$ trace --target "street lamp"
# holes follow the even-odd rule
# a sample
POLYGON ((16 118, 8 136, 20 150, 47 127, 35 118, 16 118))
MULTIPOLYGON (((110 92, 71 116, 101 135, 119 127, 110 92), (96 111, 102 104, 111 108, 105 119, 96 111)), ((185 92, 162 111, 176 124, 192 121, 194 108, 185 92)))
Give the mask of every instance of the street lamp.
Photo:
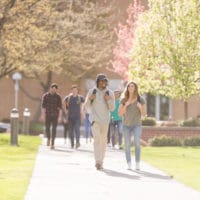
POLYGON ((18 96, 19 86, 19 82, 17 81, 21 80, 22 76, 19 72, 15 72, 12 76, 12 78, 15 82, 15 88, 14 86, 15 92, 15 108, 18 109, 18 96))
POLYGON ((30 123, 29 119, 31 114, 28 108, 25 108, 23 114, 23 123, 22 132, 25 134, 29 134, 29 127, 30 123))

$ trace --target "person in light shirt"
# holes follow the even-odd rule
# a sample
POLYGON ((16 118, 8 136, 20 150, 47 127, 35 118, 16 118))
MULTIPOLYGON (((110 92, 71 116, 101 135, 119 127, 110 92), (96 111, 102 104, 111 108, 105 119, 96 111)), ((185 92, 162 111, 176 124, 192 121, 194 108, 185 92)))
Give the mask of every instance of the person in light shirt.
POLYGON ((141 116, 146 114, 145 107, 145 100, 139 95, 138 88, 137 84, 133 81, 130 81, 126 86, 123 93, 120 104, 118 114, 123 117, 123 128, 125 147, 125 152, 126 160, 128 165, 128 169, 132 169, 131 150, 131 136, 133 132, 134 134, 135 156, 136 170, 140 170, 140 140, 142 132, 142 125, 141 116))
POLYGON ((94 150, 95 166, 97 170, 99 170, 103 169, 103 165, 105 154, 107 142, 107 134, 109 125, 110 117, 110 111, 113 111, 115 107, 115 103, 114 94, 111 90, 107 88, 108 80, 105 74, 98 74, 96 78, 96 86, 88 91, 86 98, 85 104, 85 108, 89 111, 89 120, 91 124, 92 134, 93 132, 94 146, 94 150))

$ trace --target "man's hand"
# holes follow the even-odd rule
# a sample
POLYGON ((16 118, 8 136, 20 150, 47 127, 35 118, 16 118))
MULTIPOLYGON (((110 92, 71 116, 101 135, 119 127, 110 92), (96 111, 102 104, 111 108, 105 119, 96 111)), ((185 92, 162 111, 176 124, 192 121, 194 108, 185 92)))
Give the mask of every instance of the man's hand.
POLYGON ((137 102, 137 106, 141 111, 142 107, 141 103, 137 102))
POLYGON ((91 100, 92 103, 96 97, 96 96, 97 95, 93 94, 88 98, 91 100))
POLYGON ((131 101, 127 101, 125 104, 126 108, 127 107, 131 104, 131 101))
POLYGON ((45 120, 45 111, 46 110, 42 109, 40 118, 43 123, 45 120))
POLYGON ((58 119, 58 123, 61 124, 62 122, 62 118, 60 116, 58 119))
POLYGON ((109 96, 110 95, 106 93, 104 96, 104 99, 107 101, 112 98, 109 96))
POLYGON ((64 124, 67 124, 68 123, 67 119, 64 118, 63 121, 64 124))

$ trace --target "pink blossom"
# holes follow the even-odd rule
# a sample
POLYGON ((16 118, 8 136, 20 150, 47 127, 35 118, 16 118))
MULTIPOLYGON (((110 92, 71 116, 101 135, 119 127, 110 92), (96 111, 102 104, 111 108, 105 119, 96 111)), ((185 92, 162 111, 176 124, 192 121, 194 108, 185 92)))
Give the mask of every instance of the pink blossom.
POLYGON ((127 10, 128 16, 127 20, 125 25, 120 24, 118 25, 118 29, 115 29, 118 38, 117 42, 117 46, 113 49, 113 58, 111 62, 114 70, 116 72, 121 75, 123 79, 126 80, 128 79, 128 68, 130 61, 131 60, 127 57, 130 51, 133 47, 134 35, 136 27, 136 22, 140 13, 144 12, 144 8, 141 4, 141 0, 133 0, 135 1, 131 4, 130 4, 127 10))

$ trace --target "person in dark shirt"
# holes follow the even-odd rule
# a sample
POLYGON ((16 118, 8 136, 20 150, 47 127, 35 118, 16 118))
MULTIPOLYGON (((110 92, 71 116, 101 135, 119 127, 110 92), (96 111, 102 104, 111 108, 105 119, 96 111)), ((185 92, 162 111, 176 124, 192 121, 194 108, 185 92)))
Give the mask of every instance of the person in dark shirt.
POLYGON ((57 92, 58 86, 56 83, 52 83, 50 87, 49 92, 43 94, 42 99, 42 119, 45 119, 45 130, 47 138, 47 146, 51 146, 51 149, 54 149, 54 143, 56 135, 56 130, 58 122, 58 119, 60 119, 62 106, 62 101, 61 97, 57 92), (52 133, 51 135, 50 128, 52 124, 52 133))
POLYGON ((82 105, 84 102, 84 97, 78 94, 78 89, 77 85, 72 85, 71 89, 71 93, 67 96, 65 97, 64 102, 64 108, 66 111, 67 112, 68 110, 68 121, 69 135, 71 142, 71 147, 74 148, 74 134, 75 132, 76 142, 76 148, 79 148, 80 146, 80 129, 81 119, 82 109, 82 105))

